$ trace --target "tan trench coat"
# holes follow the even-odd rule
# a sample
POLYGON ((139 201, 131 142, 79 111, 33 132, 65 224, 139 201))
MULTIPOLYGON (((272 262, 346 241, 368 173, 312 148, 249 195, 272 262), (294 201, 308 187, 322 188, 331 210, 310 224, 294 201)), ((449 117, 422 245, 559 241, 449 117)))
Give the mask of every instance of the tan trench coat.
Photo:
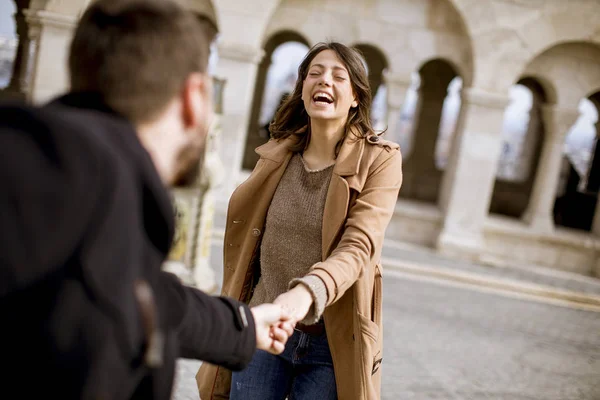
MULTIPOLYGON (((398 145, 373 136, 357 139, 350 133, 342 146, 334 168, 324 210, 322 236, 322 262, 313 265, 309 273, 320 277, 326 284, 328 291, 328 302, 323 315, 334 366, 339 400, 374 400, 380 398, 382 349, 381 271, 380 258, 385 231, 393 213, 402 180, 402 160, 398 145)), ((230 199, 225 232, 223 295, 249 302, 255 268, 259 268, 256 255, 264 227, 266 215, 271 199, 292 155, 288 149, 294 138, 272 140, 255 150, 261 156, 250 177, 235 190, 230 199)), ((229 398, 231 372, 204 362, 196 377, 202 400, 229 398)))

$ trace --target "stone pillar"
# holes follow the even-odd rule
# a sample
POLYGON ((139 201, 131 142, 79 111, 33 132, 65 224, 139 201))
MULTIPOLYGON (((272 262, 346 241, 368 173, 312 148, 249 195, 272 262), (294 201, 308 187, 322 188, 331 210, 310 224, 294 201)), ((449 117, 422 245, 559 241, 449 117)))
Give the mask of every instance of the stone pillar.
POLYGON ((445 212, 442 230, 437 241, 437 247, 440 252, 451 255, 474 259, 479 257, 483 240, 482 229, 487 217, 502 143, 502 129, 505 109, 509 102, 508 95, 487 92, 476 88, 464 88, 462 92, 462 104, 455 137, 452 143, 449 160, 443 180, 439 200, 440 206, 445 212))
POLYGON ((594 218, 592 226, 592 232, 595 236, 600 237, 600 194, 598 194, 598 197, 595 210, 594 218))
MULTIPOLYGON (((593 179, 600 179, 600 120, 595 124, 597 135, 596 145, 593 157, 592 164, 590 168, 596 169, 592 175, 591 169, 588 175, 588 179, 593 176, 593 179)), ((593 190, 596 190, 597 197, 597 201, 592 228, 592 233, 596 236, 600 237, 600 190, 596 189, 595 184, 593 190)), ((600 278, 600 259, 598 265, 598 275, 600 278)))
POLYGON ((437 168, 435 161, 435 153, 438 140, 443 107, 448 91, 449 80, 439 81, 435 79, 423 79, 419 91, 416 126, 411 154, 406 158, 404 165, 404 176, 403 187, 399 196, 429 203, 436 203, 438 199, 439 186, 442 175, 442 171, 437 168))
POLYGON ((31 42, 29 37, 28 26, 24 12, 24 10, 20 7, 14 15, 14 17, 18 42, 16 53, 13 65, 11 80, 8 86, 5 90, 10 93, 19 97, 25 97, 25 93, 27 92, 27 84, 29 65, 30 44, 31 42))
POLYGON ((407 93, 411 85, 410 80, 407 82, 404 75, 400 76, 389 73, 384 74, 384 79, 387 89, 387 113, 386 117, 387 123, 387 135, 390 140, 398 142, 399 138, 397 130, 406 98, 407 93))
POLYGON ((566 134, 579 117, 579 112, 575 109, 561 109, 553 105, 542 105, 542 118, 546 133, 532 193, 524 218, 531 228, 541 232, 551 232, 554 228, 553 208, 555 203, 566 134))
POLYGON ((216 293, 218 286, 214 272, 210 265, 210 255, 216 199, 215 190, 224 181, 223 166, 219 155, 220 145, 222 114, 222 96, 226 80, 214 77, 213 82, 215 115, 209 130, 201 163, 201 171, 195 183, 189 187, 172 189, 172 193, 176 214, 176 236, 169 256, 163 266, 164 269, 177 275, 183 283, 196 287, 208 293, 216 293))
POLYGON ((67 60, 69 45, 77 20, 74 15, 68 15, 42 10, 27 10, 25 14, 29 27, 29 38, 34 46, 31 72, 27 94, 28 100, 38 103, 46 101, 68 89, 68 77, 67 60))
MULTIPOLYGON (((225 112, 222 117, 221 124, 222 134, 221 138, 222 146, 220 155, 224 165, 226 181, 221 189, 220 197, 226 200, 239 183, 239 174, 241 170, 248 128, 251 106, 255 85, 257 66, 264 54, 263 50, 233 43, 221 43, 218 45, 219 57, 218 71, 220 75, 227 79, 227 87, 224 93, 223 104, 225 112)), ((223 201, 222 206, 227 207, 227 201, 223 201)))

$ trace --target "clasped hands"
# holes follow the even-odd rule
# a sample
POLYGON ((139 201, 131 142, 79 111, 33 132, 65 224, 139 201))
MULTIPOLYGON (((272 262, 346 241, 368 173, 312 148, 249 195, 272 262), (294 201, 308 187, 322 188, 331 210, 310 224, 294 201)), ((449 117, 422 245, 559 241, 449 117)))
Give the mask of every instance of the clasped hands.
POLYGON ((272 304, 264 304, 250 308, 255 320, 257 348, 273 354, 281 354, 289 337, 292 335, 297 322, 305 318, 308 313, 313 302, 312 294, 304 285, 300 284, 292 289, 278 296, 272 304))

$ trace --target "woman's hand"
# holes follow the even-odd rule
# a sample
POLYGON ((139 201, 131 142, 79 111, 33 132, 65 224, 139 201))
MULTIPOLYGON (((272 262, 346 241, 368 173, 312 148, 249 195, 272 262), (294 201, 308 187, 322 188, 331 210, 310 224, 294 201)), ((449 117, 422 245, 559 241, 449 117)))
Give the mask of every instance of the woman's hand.
POLYGON ((291 319, 296 322, 305 318, 309 311, 313 303, 313 297, 309 290, 302 284, 299 284, 292 289, 280 295, 275 299, 274 304, 278 304, 280 305, 291 314, 291 319))

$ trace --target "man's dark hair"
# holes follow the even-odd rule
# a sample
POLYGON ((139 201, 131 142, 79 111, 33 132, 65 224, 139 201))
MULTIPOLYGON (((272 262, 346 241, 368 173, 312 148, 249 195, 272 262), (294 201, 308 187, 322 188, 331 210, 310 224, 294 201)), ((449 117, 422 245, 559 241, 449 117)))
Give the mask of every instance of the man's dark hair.
POLYGON ((134 123, 148 122, 158 116, 183 87, 185 81, 192 72, 206 73, 211 43, 217 32, 215 24, 208 18, 196 15, 170 0, 96 0, 88 7, 78 24, 70 49, 69 64, 71 92, 93 92, 99 94, 108 106, 134 123))

